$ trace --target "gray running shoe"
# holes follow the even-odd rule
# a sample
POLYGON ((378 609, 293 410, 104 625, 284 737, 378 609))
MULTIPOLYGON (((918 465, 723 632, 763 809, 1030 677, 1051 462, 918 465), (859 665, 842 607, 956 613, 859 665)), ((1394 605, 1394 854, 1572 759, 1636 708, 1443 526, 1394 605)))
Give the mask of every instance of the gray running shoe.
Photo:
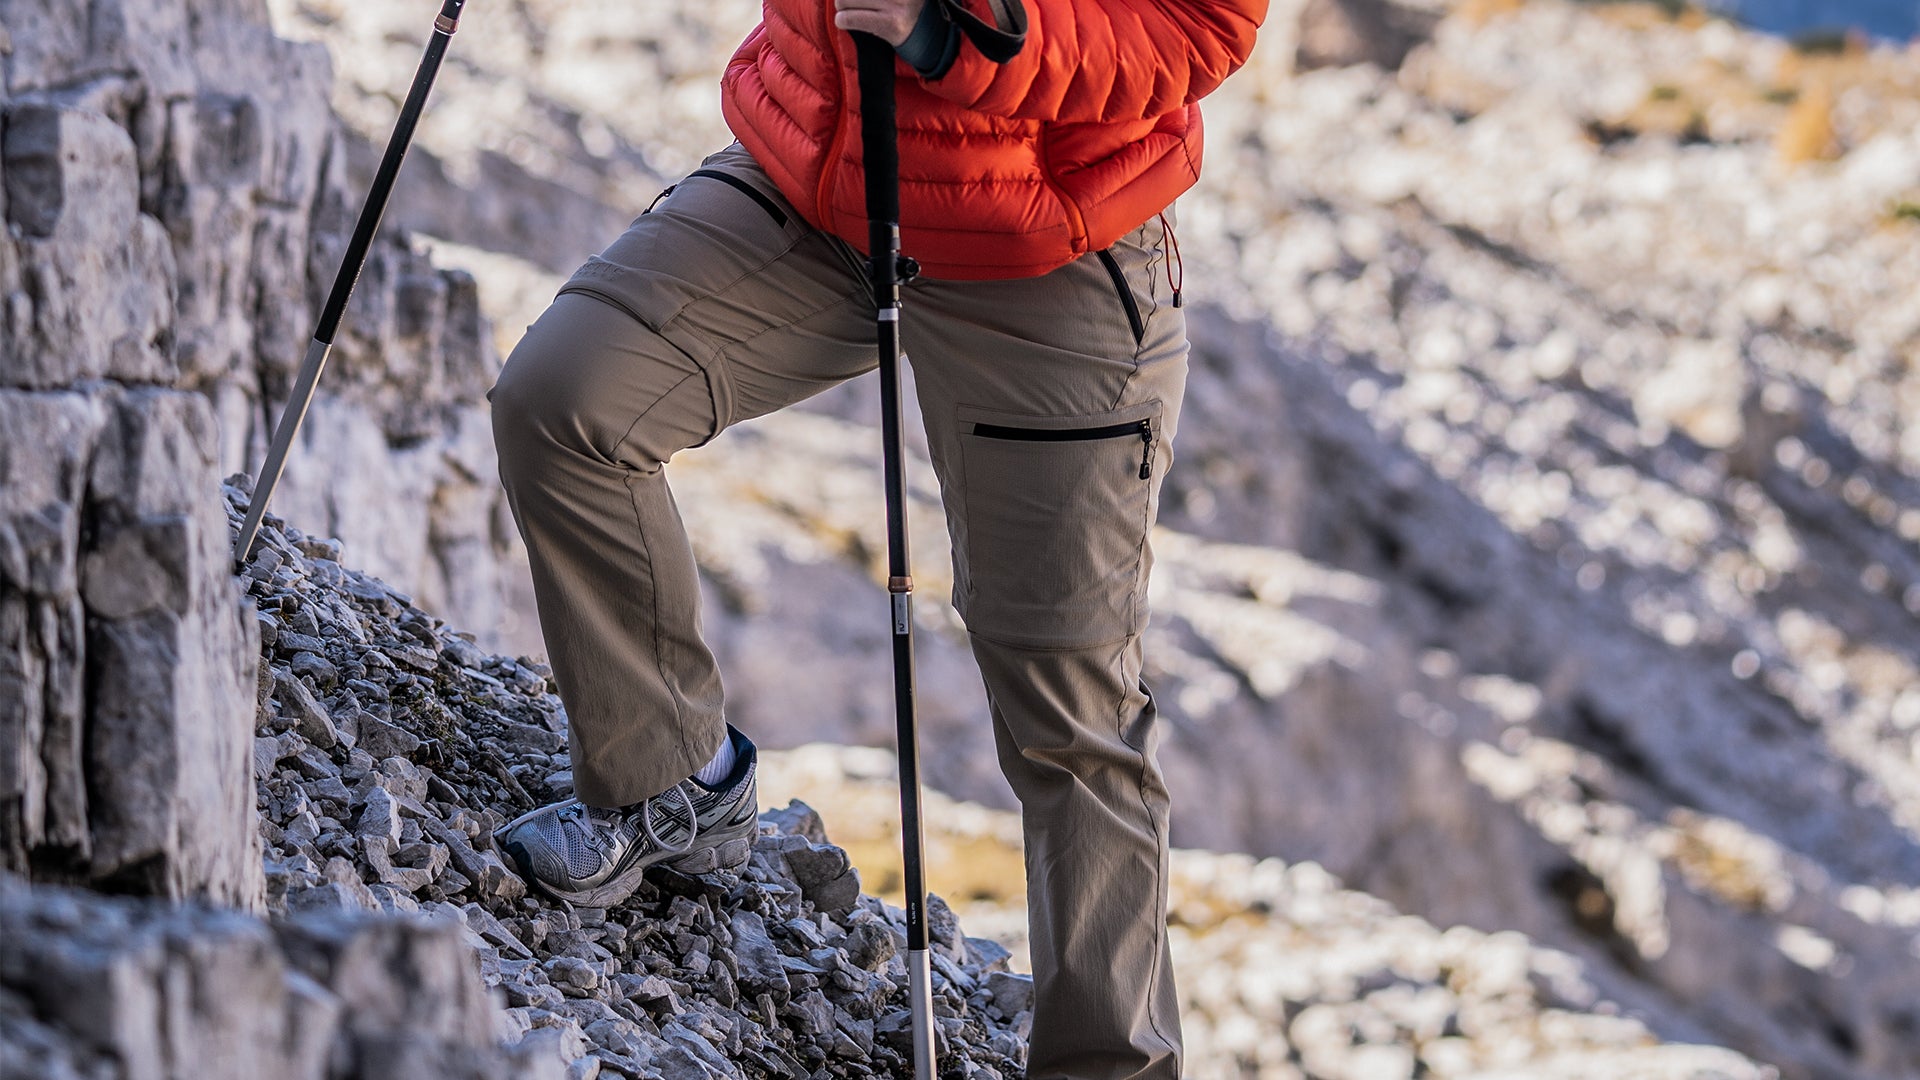
POLYGON ((660 863, 689 876, 739 867, 748 861, 757 832, 756 751, 750 740, 729 726, 736 754, 735 769, 727 779, 712 787, 692 777, 641 803, 618 809, 593 808, 573 799, 531 811, 497 830, 495 840, 513 860, 524 878, 552 896, 588 907, 609 907, 626 899, 639 885, 647 868, 660 863))

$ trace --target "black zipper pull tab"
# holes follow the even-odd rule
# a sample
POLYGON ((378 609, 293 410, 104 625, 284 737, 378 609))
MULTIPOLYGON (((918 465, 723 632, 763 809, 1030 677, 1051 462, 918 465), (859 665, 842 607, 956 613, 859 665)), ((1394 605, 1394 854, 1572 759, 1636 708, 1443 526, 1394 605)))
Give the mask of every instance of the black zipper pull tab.
POLYGON ((1143 446, 1143 455, 1138 477, 1143 480, 1150 479, 1152 475, 1152 465, 1154 453, 1154 434, 1151 420, 1141 420, 1139 425, 1143 446))

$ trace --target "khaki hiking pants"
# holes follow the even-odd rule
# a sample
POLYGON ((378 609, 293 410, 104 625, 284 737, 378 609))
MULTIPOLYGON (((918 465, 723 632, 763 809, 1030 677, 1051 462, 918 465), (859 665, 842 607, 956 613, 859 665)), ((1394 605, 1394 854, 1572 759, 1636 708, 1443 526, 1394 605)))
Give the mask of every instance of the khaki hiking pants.
MULTIPOLYGON (((903 331, 954 546, 954 594, 988 691, 1000 764, 1023 806, 1036 1001, 1029 1074, 1033 1080, 1179 1080, 1180 1031, 1165 934, 1168 796, 1156 762, 1156 706, 1141 676, 1151 529, 1183 393, 1187 348, 1182 312, 1169 304, 1162 223, 1156 219, 1113 246, 1037 279, 990 282, 918 281, 906 289, 903 331)), ((541 625, 569 718, 575 790, 590 805, 627 805, 663 791, 707 763, 724 738, 721 680, 700 631, 695 563, 662 464, 729 426, 801 400, 876 366, 874 308, 859 259, 846 245, 807 225, 738 145, 715 155, 627 231, 577 272, 513 352, 491 395, 503 481, 531 558, 541 625)))

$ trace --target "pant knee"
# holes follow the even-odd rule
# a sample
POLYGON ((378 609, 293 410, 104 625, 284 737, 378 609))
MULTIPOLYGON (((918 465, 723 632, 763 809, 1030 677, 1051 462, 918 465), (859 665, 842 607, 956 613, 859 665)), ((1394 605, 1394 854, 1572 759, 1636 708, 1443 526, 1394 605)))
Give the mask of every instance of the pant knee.
POLYGON ((718 430, 720 410, 708 372, 698 361, 638 319, 589 295, 563 293, 514 348, 489 395, 503 478, 511 486, 515 472, 534 479, 570 469, 655 471, 675 453, 706 440, 718 430))
POLYGON ((532 374, 520 348, 515 348, 487 396, 491 407, 491 420, 502 480, 511 492, 520 477, 532 475, 561 447, 553 435, 567 428, 566 408, 549 385, 532 374))
POLYGON ((516 479, 551 476, 556 467, 569 462, 609 462, 609 426, 621 421, 612 400, 620 396, 607 383, 607 356, 612 350, 609 328, 595 319, 603 314, 597 301, 564 295, 533 324, 512 351, 487 396, 503 482, 511 489, 516 479))

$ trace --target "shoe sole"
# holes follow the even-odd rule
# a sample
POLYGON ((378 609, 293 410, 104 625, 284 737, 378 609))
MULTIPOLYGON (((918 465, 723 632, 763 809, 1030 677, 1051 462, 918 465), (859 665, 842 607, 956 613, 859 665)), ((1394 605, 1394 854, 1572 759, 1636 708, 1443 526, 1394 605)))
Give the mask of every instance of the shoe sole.
POLYGON ((585 907, 609 908, 625 900, 638 888, 647 870, 655 866, 663 866, 690 876, 737 868, 746 864, 751 857, 753 836, 743 836, 660 858, 642 860, 600 885, 577 891, 557 888, 539 879, 529 869, 518 844, 510 843, 503 846, 520 870, 521 877, 549 896, 585 907))

